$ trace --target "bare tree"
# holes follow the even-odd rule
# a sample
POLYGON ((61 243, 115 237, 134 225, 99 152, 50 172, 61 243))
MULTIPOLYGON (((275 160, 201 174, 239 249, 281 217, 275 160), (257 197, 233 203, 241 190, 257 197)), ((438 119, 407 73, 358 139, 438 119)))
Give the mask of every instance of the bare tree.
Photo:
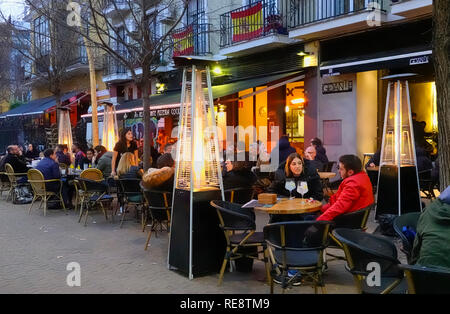
MULTIPOLYGON (((40 11, 31 10, 29 23, 17 23, 8 19, 7 21, 3 15, 0 15, 8 27, 8 31, 12 33, 15 39, 11 41, 12 49, 25 60, 31 64, 30 73, 33 83, 42 86, 46 86, 51 94, 55 96, 56 100, 58 122, 60 111, 63 84, 72 77, 69 72, 70 67, 75 64, 80 56, 81 49, 83 49, 83 43, 79 34, 66 24, 61 21, 55 22, 63 16, 62 12, 66 13, 66 7, 59 0, 46 0, 39 3, 40 7, 40 11), (27 32, 30 36, 22 36, 27 32), (41 14, 41 12, 46 12, 46 14, 41 14)), ((34 4, 37 1, 29 1, 34 4)))
POLYGON ((439 155, 440 174, 439 172, 441 190, 450 185, 450 147, 449 143, 450 133, 450 62, 450 1, 446 0, 434 0, 433 17, 433 53, 435 60, 436 87, 437 95, 438 133, 439 155))
MULTIPOLYGON (((80 4, 79 27, 74 27, 74 31, 85 37, 92 46, 103 51, 126 68, 131 76, 131 80, 141 89, 144 109, 144 168, 148 169, 150 165, 150 149, 152 145, 150 135, 150 82, 155 76, 160 65, 160 60, 165 51, 171 48, 171 37, 174 31, 179 25, 187 9, 188 0, 81 0, 80 4), (159 33, 157 29, 163 16, 167 17, 168 15, 173 16, 165 32, 159 33), (109 14, 112 10, 115 14, 113 18, 109 14)), ((42 10, 39 4, 46 0, 26 0, 35 10, 57 22, 62 20, 61 17, 57 19, 51 17, 49 13, 42 10)))

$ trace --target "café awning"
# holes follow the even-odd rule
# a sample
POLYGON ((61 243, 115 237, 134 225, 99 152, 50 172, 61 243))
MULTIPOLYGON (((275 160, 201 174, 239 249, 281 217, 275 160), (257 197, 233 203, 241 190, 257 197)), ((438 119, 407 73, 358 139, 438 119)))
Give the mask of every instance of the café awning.
MULTIPOLYGON (((8 117, 23 116, 41 114, 45 113, 53 107, 56 107, 56 99, 53 95, 49 97, 33 100, 29 102, 2 114, 0 118, 6 118, 8 117)), ((74 91, 64 94, 61 98, 61 102, 63 103, 68 101, 73 98, 80 99, 76 97, 82 93, 78 91, 74 91)))
MULTIPOLYGON (((253 95, 262 92, 275 88, 293 81, 303 80, 302 71, 294 71, 296 72, 291 72, 251 78, 226 84, 218 85, 212 87, 213 97, 215 99, 227 96, 251 88, 261 86, 268 86, 268 88, 239 97, 241 98, 245 98, 253 95)), ((154 95, 150 97, 150 105, 152 110, 170 108, 180 104, 181 94, 181 90, 177 90, 175 91, 170 91, 160 95, 154 95)), ((116 106, 116 112, 121 113, 133 111, 142 111, 143 109, 142 99, 127 101, 116 106)), ((82 115, 82 118, 91 117, 91 114, 82 115)), ((98 115, 102 115, 102 110, 100 110, 98 115)))

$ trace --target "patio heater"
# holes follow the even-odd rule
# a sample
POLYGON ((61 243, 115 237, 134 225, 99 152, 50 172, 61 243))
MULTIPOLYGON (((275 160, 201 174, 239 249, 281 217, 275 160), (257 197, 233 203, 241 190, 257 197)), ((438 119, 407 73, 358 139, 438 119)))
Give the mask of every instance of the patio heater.
POLYGON ((66 108, 61 108, 60 111, 60 117, 58 129, 58 144, 66 144, 68 147, 70 151, 72 146, 73 141, 72 136, 72 131, 70 117, 70 110, 66 108))
POLYGON ((104 115, 103 124, 102 141, 102 145, 109 151, 113 151, 115 144, 119 141, 118 134, 118 128, 116 114, 114 105, 110 103, 104 103, 104 115))
POLYGON ((376 219, 379 215, 386 214, 400 215, 405 213, 421 211, 421 205, 419 184, 412 121, 408 83, 407 78, 414 74, 401 74, 382 78, 389 80, 386 106, 379 172, 377 188, 377 198, 376 219))
POLYGON ((199 66, 197 61, 197 65, 189 64, 184 64, 178 137, 174 189, 172 205, 171 227, 168 257, 168 267, 182 272, 192 279, 196 276, 219 271, 225 251, 225 241, 223 233, 220 228, 216 210, 210 206, 210 200, 224 199, 224 195, 219 158, 219 145, 213 103, 209 66, 199 66))

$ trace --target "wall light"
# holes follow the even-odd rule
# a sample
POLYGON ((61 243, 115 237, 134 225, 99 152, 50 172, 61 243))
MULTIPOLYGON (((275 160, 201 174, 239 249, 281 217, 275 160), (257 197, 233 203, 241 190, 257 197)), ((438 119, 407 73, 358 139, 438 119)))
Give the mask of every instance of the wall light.
POLYGON ((213 73, 217 75, 221 75, 222 74, 222 70, 221 67, 217 66, 213 68, 213 73))
POLYGON ((303 98, 299 98, 291 100, 291 103, 295 105, 298 104, 303 104, 305 103, 305 99, 303 98))

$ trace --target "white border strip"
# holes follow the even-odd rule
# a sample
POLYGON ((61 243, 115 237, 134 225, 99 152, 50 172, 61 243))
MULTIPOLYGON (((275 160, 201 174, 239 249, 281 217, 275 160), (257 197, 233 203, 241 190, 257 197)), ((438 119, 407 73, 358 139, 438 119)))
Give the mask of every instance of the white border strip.
POLYGON ((419 56, 427 55, 431 55, 432 54, 432 50, 428 50, 426 51, 418 52, 406 54, 392 56, 379 58, 360 61, 345 63, 327 66, 321 67, 320 66, 320 70, 325 70, 334 69, 351 66, 365 64, 374 63, 392 60, 400 59, 419 56))

